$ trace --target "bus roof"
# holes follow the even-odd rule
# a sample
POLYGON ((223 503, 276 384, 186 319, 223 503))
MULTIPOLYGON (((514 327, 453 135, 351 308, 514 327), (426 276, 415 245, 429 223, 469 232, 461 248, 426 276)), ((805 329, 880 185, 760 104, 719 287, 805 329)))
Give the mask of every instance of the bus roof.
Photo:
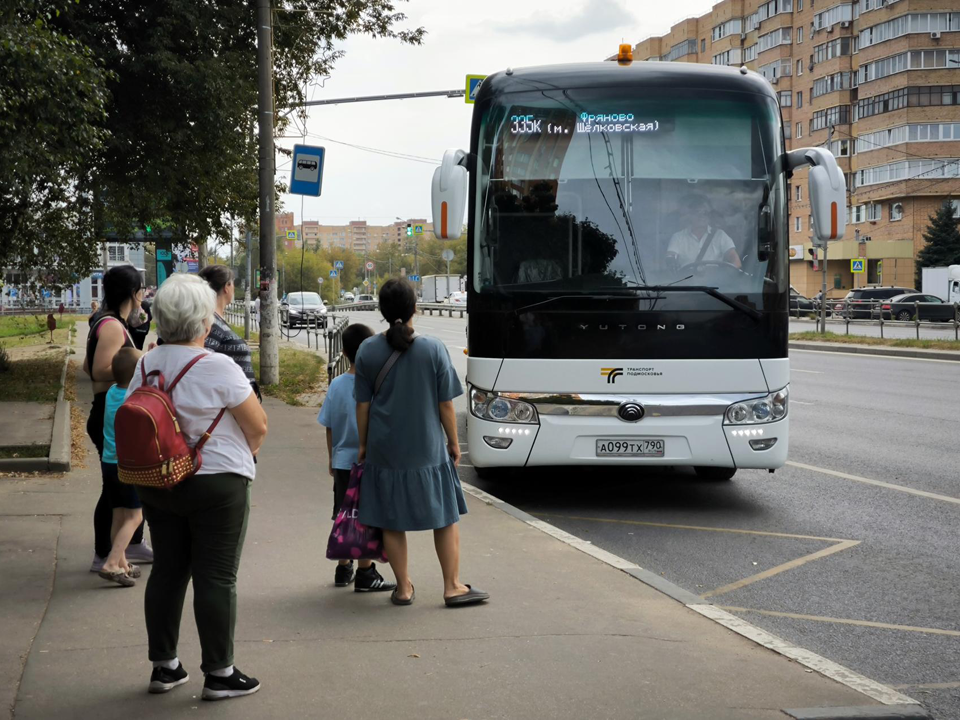
POLYGON ((589 63, 564 64, 519 68, 498 72, 485 79, 480 88, 477 100, 477 106, 492 96, 504 93, 554 89, 631 87, 642 88, 664 87, 714 90, 760 94, 776 100, 776 95, 771 85, 758 73, 751 71, 744 73, 738 68, 690 63, 636 61, 628 66, 621 66, 617 62, 606 61, 589 63))

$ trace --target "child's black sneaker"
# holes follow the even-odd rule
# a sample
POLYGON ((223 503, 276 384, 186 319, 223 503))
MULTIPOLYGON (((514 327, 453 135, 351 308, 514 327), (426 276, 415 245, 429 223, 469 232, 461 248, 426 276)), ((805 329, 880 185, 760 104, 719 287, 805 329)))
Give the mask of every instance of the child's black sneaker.
POLYGON ((219 677, 212 674, 206 674, 202 695, 202 699, 212 701, 244 696, 257 692, 261 688, 258 679, 248 677, 234 666, 233 674, 227 677, 219 677))
POLYGON ((371 563, 370 569, 359 568, 356 573, 356 579, 354 583, 355 592, 369 592, 392 591, 396 586, 395 582, 386 581, 381 574, 377 571, 375 563, 371 563))
POLYGON ((190 677, 180 662, 177 668, 171 670, 165 667, 158 666, 153 669, 150 682, 148 689, 150 693, 165 693, 177 686, 186 683, 190 677))
POLYGON ((335 575, 335 587, 346 587, 353 581, 355 576, 353 563, 352 561, 347 565, 337 565, 335 575))

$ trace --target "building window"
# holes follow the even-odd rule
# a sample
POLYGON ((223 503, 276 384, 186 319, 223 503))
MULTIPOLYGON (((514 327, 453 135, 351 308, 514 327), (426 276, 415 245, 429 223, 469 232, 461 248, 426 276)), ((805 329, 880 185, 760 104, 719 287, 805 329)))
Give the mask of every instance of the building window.
POLYGON ((841 140, 835 140, 830 142, 827 147, 830 152, 836 157, 850 157, 851 140, 847 139, 843 139, 841 140))
POLYGON ((799 27, 795 30, 797 30, 797 36, 796 43, 798 44, 802 44, 803 42, 803 27, 799 27))
POLYGON ((792 40, 791 28, 779 28, 771 32, 758 37, 759 52, 763 52, 778 46, 791 44, 792 40))
POLYGON ((960 13, 954 12, 934 12, 932 13, 915 13, 904 15, 882 23, 866 28, 859 33, 859 45, 861 49, 899 37, 909 34, 936 32, 955 32, 960 31, 960 13))
POLYGON ((829 93, 845 89, 850 89, 853 76, 850 72, 839 72, 834 74, 820 78, 814 81, 812 92, 812 97, 816 98, 829 93))
POLYGON ((790 107, 792 102, 792 93, 789 91, 781 91, 777 93, 780 107, 790 107))
POLYGON ((952 158, 939 158, 935 159, 910 159, 862 169, 856 172, 856 186, 859 187, 911 179, 921 177, 926 180, 940 178, 953 178, 960 177, 960 159, 952 158))
POLYGON ((820 30, 828 28, 840 22, 850 22, 853 18, 853 5, 848 3, 836 5, 823 12, 818 13, 814 16, 813 25, 816 30, 820 30))
POLYGON ((898 221, 902 220, 904 215, 903 211, 903 207, 902 203, 895 202, 890 204, 889 215, 891 221, 898 221))
MULTIPOLYGON (((712 41, 716 42, 721 39, 730 35, 741 33, 742 23, 742 18, 734 18, 712 28, 712 41)), ((705 43, 705 40, 701 42, 705 43)))
POLYGON ((696 54, 697 50, 697 44, 696 39, 689 39, 677 44, 672 47, 668 53, 661 58, 664 61, 674 61, 689 54, 696 54))
POLYGON ((121 245, 108 244, 108 260, 111 262, 126 262, 126 246, 121 245))
POLYGON ((797 60, 797 64, 796 66, 797 72, 797 76, 799 76, 803 74, 803 61, 801 60, 797 60))
POLYGON ((810 124, 810 131, 814 132, 834 125, 850 123, 850 105, 841 105, 814 112, 810 124))
POLYGON ((809 230, 813 230, 814 228, 813 220, 812 215, 808 215, 808 224, 809 230))
POLYGON ((797 0, 797 12, 799 12, 803 10, 803 0, 797 0))
POLYGON ((865 218, 865 206, 863 204, 852 207, 852 214, 847 213, 851 219, 851 224, 859 224, 864 222, 865 218))
POLYGON ((733 48, 713 56, 712 60, 712 64, 717 65, 729 65, 733 64, 738 65, 741 63, 741 48, 733 48))
POLYGON ((953 209, 953 213, 952 217, 956 219, 956 218, 960 218, 960 200, 952 199, 949 201, 953 209))
POLYGON ((822 44, 818 45, 814 47, 814 52, 813 63, 818 64, 837 57, 851 55, 853 51, 851 37, 844 37, 822 44))
POLYGON ((920 142, 960 140, 960 123, 936 123, 934 124, 911 124, 863 134, 858 137, 856 147, 857 153, 863 153, 908 142, 920 142))
POLYGON ((705 39, 701 39, 701 47, 700 52, 701 54, 705 54, 706 46, 706 41, 705 39))
POLYGON ((801 185, 797 185, 795 189, 795 195, 797 203, 802 201, 802 187, 801 185))
POLYGON ((802 91, 798 91, 797 94, 797 104, 796 106, 798 109, 803 107, 803 95, 802 91))
POLYGON ((867 221, 879 221, 882 217, 882 205, 877 203, 871 203, 866 205, 866 217, 867 221))
POLYGON ((800 122, 796 123, 796 130, 795 139, 800 139, 803 137, 802 134, 802 124, 803 123, 800 122))
POLYGON ((802 228, 802 221, 800 216, 795 216, 795 232, 801 232, 802 228))
POLYGON ((908 70, 925 69, 960 69, 960 49, 945 49, 943 50, 918 50, 906 52, 862 65, 858 72, 858 80, 860 85, 908 70))
POLYGON ((792 135, 791 125, 787 124, 783 126, 784 140, 790 140, 792 135))
POLYGON ((754 44, 744 49, 744 62, 749 62, 757 59, 758 44, 754 43, 754 44))

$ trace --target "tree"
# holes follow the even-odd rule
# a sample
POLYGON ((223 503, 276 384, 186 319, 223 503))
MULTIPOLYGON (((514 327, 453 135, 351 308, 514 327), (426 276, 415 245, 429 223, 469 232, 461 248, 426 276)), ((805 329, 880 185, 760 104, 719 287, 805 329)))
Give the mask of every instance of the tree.
POLYGON ((960 231, 958 227, 960 220, 954 217, 954 209, 949 197, 930 219, 930 223, 923 235, 926 244, 919 252, 917 256, 917 287, 920 287, 922 267, 937 267, 960 264, 960 231))
MULTIPOLYGON (((104 222, 113 226, 119 234, 130 233, 157 217, 168 217, 182 236, 198 241, 227 238, 232 216, 252 223, 257 214, 257 146, 253 139, 257 101, 256 3, 251 0, 115 0, 111 2, 87 2, 57 19, 63 31, 89 46, 110 73, 110 100, 105 125, 109 138, 99 159, 99 187, 104 199, 104 222)), ((307 78, 328 75, 344 52, 335 45, 356 33, 420 44, 425 31, 395 29, 406 17, 395 11, 395 0, 277 0, 274 16, 274 88, 277 109, 303 101, 307 78)), ((281 132, 289 120, 281 119, 275 128, 281 132)))
POLYGON ((107 103, 107 72, 84 45, 55 28, 54 21, 76 11, 68 0, 19 0, 0 12, 0 207, 0 268, 15 266, 34 284, 55 287, 69 284, 90 271, 99 262, 92 215, 92 185, 94 161, 107 136, 102 127, 107 103))

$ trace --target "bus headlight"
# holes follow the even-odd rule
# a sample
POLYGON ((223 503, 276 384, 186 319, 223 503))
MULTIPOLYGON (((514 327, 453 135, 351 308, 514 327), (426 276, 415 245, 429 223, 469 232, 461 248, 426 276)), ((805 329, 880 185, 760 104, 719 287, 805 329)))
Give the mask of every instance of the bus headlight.
POLYGON ((497 422, 510 423, 536 424, 538 419, 535 407, 526 402, 493 392, 471 388, 469 402, 471 412, 476 418, 497 422))
POLYGON ((787 387, 763 397, 757 398, 730 405, 725 414, 724 424, 731 425, 760 424, 768 423, 780 420, 787 415, 788 409, 789 388, 787 387))

